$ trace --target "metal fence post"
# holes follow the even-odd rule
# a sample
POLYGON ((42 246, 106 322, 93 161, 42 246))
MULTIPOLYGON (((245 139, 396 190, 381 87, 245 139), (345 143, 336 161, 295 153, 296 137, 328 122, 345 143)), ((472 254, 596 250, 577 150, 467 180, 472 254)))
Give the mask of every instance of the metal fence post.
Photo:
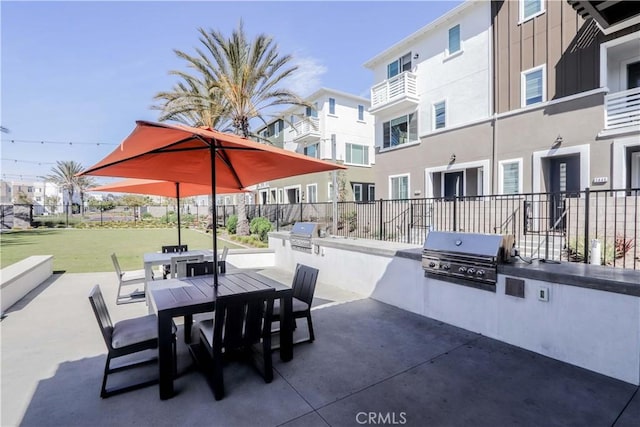
POLYGON ((279 205, 280 204, 276 203, 276 231, 280 231, 280 210, 279 205))
POLYGON ((300 222, 303 222, 303 203, 304 202, 300 201, 300 222))
POLYGON ((589 207, 590 203, 590 188, 586 186, 585 191, 585 199, 584 222, 584 263, 589 263, 589 221, 590 211, 589 207))
POLYGON ((383 214, 383 200, 382 197, 379 201, 379 206, 380 204, 379 211, 379 225, 380 235, 379 239, 381 240, 385 240, 385 236, 386 234, 384 229, 383 214))
POLYGON ((458 230, 457 223, 457 206, 458 198, 457 196, 453 198, 453 231, 457 231, 458 230))

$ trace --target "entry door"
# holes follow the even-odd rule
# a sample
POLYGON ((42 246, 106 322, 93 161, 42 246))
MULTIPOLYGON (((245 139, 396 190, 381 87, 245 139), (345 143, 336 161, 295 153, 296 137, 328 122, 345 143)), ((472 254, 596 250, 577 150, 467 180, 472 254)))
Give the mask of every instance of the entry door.
POLYGON ((464 173, 461 171, 457 172, 448 172, 444 173, 444 197, 447 198, 459 197, 463 196, 464 173))
POLYGON ((640 188, 640 151, 631 152, 630 182, 631 188, 636 189, 640 188))
POLYGON ((550 217, 549 224, 550 228, 560 231, 564 230, 565 226, 565 220, 564 216, 565 208, 565 199, 568 197, 578 197, 580 188, 580 156, 577 154, 572 156, 554 157, 549 159, 549 192, 551 193, 549 206, 550 212, 550 217))

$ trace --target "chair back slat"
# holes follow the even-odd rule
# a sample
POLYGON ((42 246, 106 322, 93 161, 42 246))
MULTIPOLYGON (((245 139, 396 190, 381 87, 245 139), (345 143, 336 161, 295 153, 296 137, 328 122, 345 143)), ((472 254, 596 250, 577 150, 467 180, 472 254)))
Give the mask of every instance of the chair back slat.
POLYGON ((163 246, 162 247, 162 253, 173 253, 184 252, 188 251, 188 245, 165 245, 163 246))
POLYGON ((205 256, 201 255, 187 255, 183 256, 172 256, 171 261, 170 269, 172 278, 178 277, 179 278, 183 277, 187 277, 187 267, 189 263, 196 263, 203 262, 205 256))
POLYGON ((293 292, 293 297, 305 302, 310 306, 314 295, 319 270, 315 268, 301 264, 296 265, 296 271, 294 277, 292 286, 293 292))
POLYGON ((244 294, 217 298, 215 312, 213 345, 215 355, 217 348, 219 354, 224 346, 225 351, 231 351, 248 347, 270 337, 271 331, 271 319, 275 294, 274 288, 262 291, 257 291, 244 294))
POLYGON ((112 341, 113 325, 107 307, 100 289, 99 285, 95 285, 88 296, 94 313, 106 344, 109 349, 111 349, 112 341))
POLYGON ((227 256, 229 251, 229 247, 227 246, 225 246, 222 251, 221 255, 219 257, 219 261, 226 261, 227 256))
POLYGON ((214 263, 211 261, 202 261, 204 262, 186 263, 186 277, 192 277, 196 276, 214 274, 214 263))
POLYGON ((119 262, 115 253, 112 253, 111 256, 112 261, 117 275, 119 279, 121 278, 123 274, 121 268, 119 264, 119 262))

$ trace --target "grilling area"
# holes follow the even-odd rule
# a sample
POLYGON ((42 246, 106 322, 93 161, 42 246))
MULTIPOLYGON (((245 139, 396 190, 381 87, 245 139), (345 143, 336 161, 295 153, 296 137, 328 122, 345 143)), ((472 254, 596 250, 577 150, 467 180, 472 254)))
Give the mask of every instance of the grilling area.
MULTIPOLYGON (((293 361, 284 363, 274 356, 274 381, 267 385, 245 365, 237 364, 229 369, 230 386, 228 398, 215 402, 204 378, 192 367, 187 348, 178 346, 179 377, 175 382, 177 396, 167 401, 159 400, 156 386, 103 400, 98 397, 105 350, 93 322, 77 322, 77 318, 92 319, 85 295, 96 282, 102 284, 107 301, 114 301, 116 284, 112 272, 55 275, 12 308, 0 324, 2 335, 2 425, 85 425, 89 419, 92 425, 239 425, 336 426, 374 424, 435 425, 570 425, 635 426, 640 415, 640 394, 636 382, 629 373, 633 362, 623 354, 633 352, 627 342, 638 335, 638 295, 633 295, 636 276, 610 276, 606 267, 550 264, 523 265, 497 257, 495 289, 483 289, 484 283, 456 283, 459 279, 425 271, 423 260, 425 246, 312 236, 310 252, 291 249, 290 233, 270 233, 270 266, 260 266, 260 271, 286 284, 297 261, 321 269, 313 312, 316 341, 295 346, 293 361), (606 371, 585 361, 566 360, 533 347, 536 338, 544 339, 549 348, 589 347, 592 359, 603 359, 603 365, 626 368, 606 371), (523 281, 524 297, 507 294, 507 280, 523 281), (538 300, 538 286, 549 286, 549 301, 538 300), (517 342, 518 335, 532 342, 517 342)), ((125 318, 141 314, 139 304, 118 307, 113 317, 125 318)), ((250 258, 233 251, 228 258, 233 266, 251 266, 250 258)), ((178 342, 183 342, 180 324, 178 342)))

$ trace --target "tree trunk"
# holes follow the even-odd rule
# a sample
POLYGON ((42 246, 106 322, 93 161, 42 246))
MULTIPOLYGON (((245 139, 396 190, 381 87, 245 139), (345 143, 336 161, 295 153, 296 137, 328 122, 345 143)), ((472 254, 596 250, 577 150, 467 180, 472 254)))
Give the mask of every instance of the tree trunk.
POLYGON ((237 211, 238 221, 236 230, 236 234, 240 236, 248 236, 250 233, 249 224, 247 219, 245 202, 245 198, 244 194, 240 194, 236 197, 237 203, 237 211))

